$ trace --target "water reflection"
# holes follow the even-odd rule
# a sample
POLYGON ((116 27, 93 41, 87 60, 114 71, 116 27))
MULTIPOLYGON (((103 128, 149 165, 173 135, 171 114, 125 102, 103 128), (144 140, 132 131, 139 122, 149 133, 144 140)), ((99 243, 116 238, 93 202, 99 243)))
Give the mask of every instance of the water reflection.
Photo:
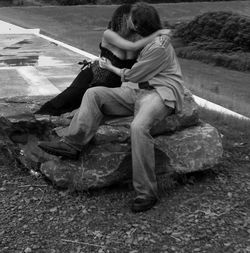
POLYGON ((40 55, 38 58, 37 62, 37 66, 39 67, 46 66, 53 66, 68 65, 72 65, 70 64, 64 63, 63 61, 55 59, 54 57, 46 56, 44 55, 40 55))
POLYGON ((17 45, 30 44, 32 44, 32 41, 27 39, 25 39, 21 41, 14 44, 17 45))
POLYGON ((39 57, 36 55, 30 55, 32 56, 19 57, 9 56, 11 57, 1 60, 0 58, 0 65, 7 66, 34 66, 37 62, 39 57))
POLYGON ((11 47, 6 47, 3 49, 8 49, 13 50, 20 49, 20 47, 14 46, 9 46, 11 47))
POLYGON ((63 65, 71 65, 69 64, 65 64, 63 61, 59 60, 58 60, 53 57, 41 55, 34 54, 36 55, 15 56, 17 55, 1 55, 0 58, 0 66, 25 66, 35 66, 39 67, 46 66, 54 66, 52 67, 63 65))

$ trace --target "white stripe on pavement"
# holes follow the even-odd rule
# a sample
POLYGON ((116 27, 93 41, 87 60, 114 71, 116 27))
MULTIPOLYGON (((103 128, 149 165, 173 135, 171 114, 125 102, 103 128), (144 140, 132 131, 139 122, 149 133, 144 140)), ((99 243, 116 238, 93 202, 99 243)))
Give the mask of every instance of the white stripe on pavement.
POLYGON ((55 95, 61 92, 58 88, 57 88, 45 77, 39 74, 39 71, 35 68, 31 66, 25 66, 21 67, 15 67, 18 72, 29 85, 28 94, 28 95, 32 96, 37 95, 55 95))
POLYGON ((0 20, 0 34, 38 34, 40 33, 40 29, 27 29, 11 24, 0 20))

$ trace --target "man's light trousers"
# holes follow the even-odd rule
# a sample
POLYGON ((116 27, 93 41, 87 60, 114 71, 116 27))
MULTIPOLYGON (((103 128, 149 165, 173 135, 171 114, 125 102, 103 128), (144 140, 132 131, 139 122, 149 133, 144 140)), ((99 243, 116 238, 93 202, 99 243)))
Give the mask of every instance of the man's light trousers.
POLYGON ((69 127, 68 128, 64 137, 65 142, 66 142, 80 150, 90 141, 95 134, 104 116, 104 115, 113 116, 126 116, 135 115, 131 125, 131 141, 132 155, 133 177, 133 185, 138 197, 157 197, 158 195, 157 182, 155 172, 155 163, 154 140, 150 134, 150 129, 169 114, 171 113, 173 109, 166 106, 156 91, 152 90, 132 89, 128 87, 111 88, 101 87, 94 87, 87 90, 83 97, 81 105, 79 109, 74 116, 69 127))

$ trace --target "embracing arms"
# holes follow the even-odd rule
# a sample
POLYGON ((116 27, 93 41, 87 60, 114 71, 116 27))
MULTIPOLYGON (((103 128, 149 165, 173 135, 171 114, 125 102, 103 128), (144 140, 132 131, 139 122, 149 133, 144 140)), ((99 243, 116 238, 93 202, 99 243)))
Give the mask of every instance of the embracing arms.
POLYGON ((99 58, 99 66, 104 69, 106 69, 112 72, 121 77, 122 71, 123 70, 119 68, 112 65, 110 61, 105 58, 99 58))
POLYGON ((115 32, 112 32, 114 31, 108 29, 108 30, 105 31, 103 35, 103 39, 107 42, 121 49, 131 51, 137 51, 142 48, 146 46, 147 44, 151 42, 158 36, 162 35, 166 35, 170 36, 171 34, 171 30, 169 29, 163 29, 159 30, 148 36, 134 42, 127 40, 122 37, 115 32))
POLYGON ((101 68, 104 68, 109 70, 121 77, 122 82, 126 81, 130 81, 135 83, 147 81, 151 79, 165 68, 166 64, 165 63, 168 58, 168 54, 167 56, 165 49, 161 47, 159 47, 152 49, 148 50, 142 54, 139 58, 139 60, 133 65, 131 69, 121 69, 114 66, 106 59, 104 58, 100 58, 99 60, 99 64, 101 68))

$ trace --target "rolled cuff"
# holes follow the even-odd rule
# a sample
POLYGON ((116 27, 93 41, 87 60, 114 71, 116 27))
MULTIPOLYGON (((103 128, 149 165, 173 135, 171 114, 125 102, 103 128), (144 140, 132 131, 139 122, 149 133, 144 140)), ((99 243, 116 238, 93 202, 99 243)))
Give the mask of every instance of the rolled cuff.
POLYGON ((122 71, 120 72, 121 74, 121 82, 126 82, 127 80, 125 78, 125 73, 126 69, 125 68, 120 70, 122 71))

